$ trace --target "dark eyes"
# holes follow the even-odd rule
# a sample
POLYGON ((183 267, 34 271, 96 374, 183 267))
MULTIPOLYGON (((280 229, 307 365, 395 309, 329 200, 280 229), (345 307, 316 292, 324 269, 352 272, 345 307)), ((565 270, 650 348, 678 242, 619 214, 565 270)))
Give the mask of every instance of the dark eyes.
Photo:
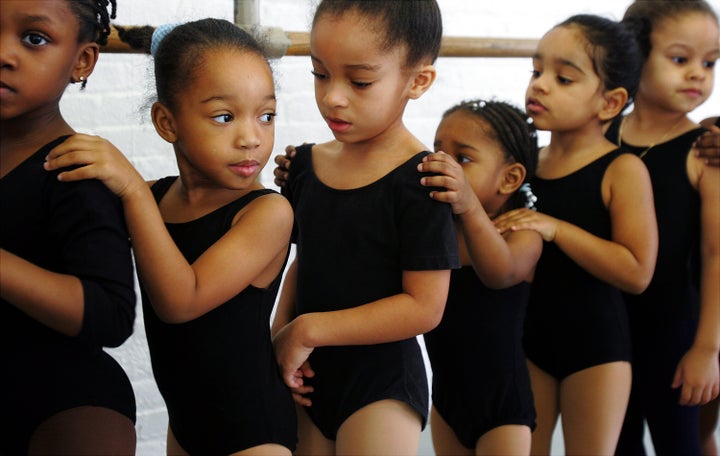
MULTIPOLYGON (((356 81, 351 81, 351 84, 358 88, 366 88, 368 87, 373 83, 356 81)), ((315 71, 311 71, 311 73, 317 80, 322 81, 326 80, 328 76, 324 74, 315 71)))
POLYGON ((50 42, 49 40, 43 36, 37 33, 27 33, 21 40, 28 45, 33 47, 37 47, 42 46, 50 42))

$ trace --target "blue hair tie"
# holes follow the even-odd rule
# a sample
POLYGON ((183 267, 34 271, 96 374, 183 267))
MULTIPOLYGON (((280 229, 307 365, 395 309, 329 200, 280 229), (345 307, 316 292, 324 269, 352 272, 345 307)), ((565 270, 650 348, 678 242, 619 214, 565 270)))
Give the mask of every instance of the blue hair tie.
POLYGON ((154 30, 152 35, 151 42, 150 52, 153 57, 156 55, 159 46, 163 39, 176 27, 181 23, 173 23, 171 24, 164 24, 159 26, 154 30))

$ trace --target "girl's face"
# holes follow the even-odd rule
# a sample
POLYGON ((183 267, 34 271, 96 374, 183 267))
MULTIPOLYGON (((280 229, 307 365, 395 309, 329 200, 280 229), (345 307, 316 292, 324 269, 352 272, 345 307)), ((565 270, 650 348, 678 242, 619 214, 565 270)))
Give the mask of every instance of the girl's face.
POLYGON ((533 71, 526 95, 526 111, 533 119, 537 129, 557 131, 580 129, 596 118, 603 104, 603 87, 587 51, 587 42, 578 28, 565 26, 552 29, 539 41, 537 51, 533 58, 533 71))
POLYGON ((434 146, 435 151, 441 150, 450 155, 460 164, 469 183, 478 199, 489 214, 497 213, 508 198, 508 195, 503 195, 500 191, 506 168, 511 165, 506 161, 504 152, 497 140, 492 137, 492 129, 485 121, 474 114, 462 110, 458 110, 446 116, 439 125, 436 131, 434 146))
POLYGON ((254 53, 235 50, 218 49, 205 53, 203 64, 196 68, 192 81, 185 91, 177 96, 177 110, 170 114, 175 136, 170 139, 174 144, 179 167, 184 176, 191 176, 198 181, 206 181, 211 186, 233 189, 245 189, 254 183, 268 160, 274 146, 274 119, 276 112, 276 101, 273 78, 268 64, 264 58, 254 53))
POLYGON ((402 123, 402 116, 413 80, 412 72, 404 68, 405 46, 396 46, 389 50, 382 50, 377 36, 384 32, 366 18, 350 12, 339 17, 325 16, 318 19, 311 32, 311 57, 315 79, 315 92, 316 102, 321 114, 337 139, 343 142, 363 142, 379 136, 393 127, 402 123))
POLYGON ((642 71, 641 81, 636 99, 638 103, 663 111, 688 113, 703 103, 711 94, 714 82, 714 67, 720 53, 719 44, 718 25, 712 17, 699 13, 688 13, 677 17, 665 19, 654 25, 651 35, 651 50, 642 71))
POLYGON ((50 0, 40 1, 14 0, 3 0, 0 18, 0 117, 4 120, 28 114, 34 117, 42 117, 44 113, 57 111, 59 101, 69 82, 79 80, 79 76, 89 77, 97 57, 97 46, 93 43, 78 43, 79 24, 67 1, 50 0))

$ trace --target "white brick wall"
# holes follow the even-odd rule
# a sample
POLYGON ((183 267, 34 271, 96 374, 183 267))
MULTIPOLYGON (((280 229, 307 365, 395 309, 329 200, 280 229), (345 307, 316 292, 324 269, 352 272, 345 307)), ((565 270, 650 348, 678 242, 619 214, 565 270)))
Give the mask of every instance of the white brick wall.
MULTIPOLYGON (((77 130, 103 136, 114 142, 133 162, 148 180, 177 173, 171 148, 156 135, 146 114, 140 115, 152 82, 149 78, 150 57, 135 55, 102 54, 86 90, 81 93, 76 86, 69 87, 61 104, 63 112, 77 130)), ((472 97, 495 97, 513 102, 521 106, 531 67, 528 59, 441 58, 437 63, 438 79, 428 94, 409 104, 405 118, 408 125, 426 145, 431 146, 435 127, 442 112, 457 101, 472 97)), ((590 0, 576 0, 572 2, 539 2, 532 0, 512 0, 502 4, 483 0, 439 0, 443 13, 446 36, 538 38, 556 23, 573 14, 584 12, 600 14, 619 19, 631 0, 606 0, 600 3, 590 0)), ((309 60, 305 57, 286 57, 274 63, 279 97, 275 153, 282 153, 285 145, 330 139, 331 135, 319 116, 315 106, 309 60)), ((135 334, 122 347, 111 352, 125 368, 133 383, 138 405, 138 455, 164 455, 167 418, 165 408, 152 376, 139 304, 135 334)), ((212 16, 233 20, 233 0, 154 0, 119 0, 118 24, 136 25, 149 24, 155 25, 212 16)), ((280 27, 290 31, 308 31, 314 0, 260 0, 260 20, 263 25, 280 27)), ((720 112, 720 94, 717 89, 714 95, 691 116, 697 120, 720 112)), ((262 173, 266 186, 272 186, 272 164, 262 173)), ((425 444, 422 454, 431 454, 429 446, 425 444)), ((710 0, 715 7, 720 7, 718 0, 710 0)), ((719 70, 716 74, 716 86, 719 82, 719 70)))

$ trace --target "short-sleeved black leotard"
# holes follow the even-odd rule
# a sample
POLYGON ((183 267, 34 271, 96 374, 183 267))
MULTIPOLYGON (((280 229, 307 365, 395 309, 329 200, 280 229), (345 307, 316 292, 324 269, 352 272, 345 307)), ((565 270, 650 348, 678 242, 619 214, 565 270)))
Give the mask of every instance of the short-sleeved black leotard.
MULTIPOLYGON (((562 379, 571 374, 590 367, 610 362, 630 360, 630 343, 627 316, 621 292, 616 288, 591 275, 566 255, 553 243, 545 243, 537 266, 528 306, 524 347, 529 359, 557 379, 562 379)), ((611 239, 611 222, 609 213, 603 202, 601 188, 603 178, 610 163, 622 153, 616 149, 567 176, 555 179, 534 178, 533 189, 538 199, 537 205, 538 211, 573 224, 601 238, 611 239)))
POLYGON ((452 271, 449 295, 443 318, 439 326, 424 336, 433 373, 432 388, 433 405, 465 447, 474 449, 479 438, 490 430, 503 425, 524 425, 535 429, 535 411, 526 359, 522 344, 523 326, 530 288, 530 284, 526 282, 501 290, 490 289, 481 282, 471 265, 452 271))
POLYGON ((135 421, 135 399, 129 380, 120 365, 101 348, 119 346, 132 334, 135 315, 135 299, 131 251, 120 202, 101 182, 93 180, 65 183, 57 181, 57 172, 46 172, 42 166, 49 151, 68 137, 61 137, 46 145, 0 180, 0 212, 4 215, 0 227, 0 247, 50 271, 76 276, 81 280, 84 296, 83 326, 77 337, 65 336, 40 323, 4 300, 0 300, 0 351, 4 372, 0 381, 0 430, 0 454, 24 454, 29 440, 37 426, 55 413, 81 406, 109 407, 135 421))
MULTIPOLYGON (((439 270, 459 267, 457 240, 449 205, 436 202, 429 197, 427 188, 421 186, 417 166, 428 152, 419 153, 380 179, 366 186, 348 190, 333 189, 323 184, 313 172, 312 144, 298 147, 290 172, 286 193, 295 211, 295 241, 297 245, 297 271, 296 310, 298 314, 351 308, 402 292, 402 274, 404 270, 439 270)), ((316 374, 310 381, 315 388, 311 396, 313 406, 306 409, 312 420, 327 438, 334 440, 339 426, 351 415, 364 406, 383 399, 396 399, 407 403, 416 410, 425 421, 428 410, 428 387, 424 364, 417 340, 413 338, 385 344, 357 346, 317 347, 308 359, 316 374)))
MULTIPOLYGON (((294 450, 297 438, 295 408, 290 392, 281 379, 272 347, 270 332, 270 316, 280 284, 281 274, 265 290, 249 286, 232 299, 202 316, 183 324, 166 324, 158 318, 143 288, 143 308, 154 376, 168 409, 170 426, 179 444, 191 454, 226 455, 262 444, 275 443, 294 450)), ((195 220, 184 223, 165 223, 168 231, 187 261, 192 263, 229 230, 238 211, 255 199, 274 191, 258 190, 195 220)), ((167 177, 156 182, 152 189, 157 201, 161 200, 176 177, 167 177)))

